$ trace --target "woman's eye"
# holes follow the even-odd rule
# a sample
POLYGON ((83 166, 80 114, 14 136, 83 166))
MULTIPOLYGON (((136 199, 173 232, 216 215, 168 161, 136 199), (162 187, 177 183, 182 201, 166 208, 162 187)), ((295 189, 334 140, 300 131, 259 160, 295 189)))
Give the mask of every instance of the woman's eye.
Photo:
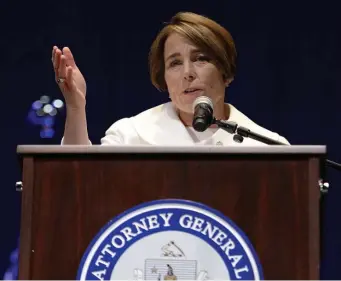
POLYGON ((173 61, 168 65, 171 67, 173 67, 182 63, 178 60, 175 60, 173 61))
POLYGON ((208 61, 206 62, 210 61, 209 57, 204 55, 199 55, 197 58, 198 61, 208 61))

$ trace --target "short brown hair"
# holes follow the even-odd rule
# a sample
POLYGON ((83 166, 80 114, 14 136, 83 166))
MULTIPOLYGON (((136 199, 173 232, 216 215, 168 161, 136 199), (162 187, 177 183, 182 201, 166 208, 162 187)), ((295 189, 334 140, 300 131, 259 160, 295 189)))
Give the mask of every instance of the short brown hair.
POLYGON ((224 79, 230 79, 234 77, 236 70, 236 60, 237 54, 232 36, 227 30, 216 22, 204 16, 189 12, 180 12, 171 18, 171 21, 161 30, 152 44, 149 55, 149 68, 151 81, 154 86, 161 91, 166 91, 167 87, 164 76, 165 69, 164 54, 164 48, 166 40, 171 33, 175 32, 187 38, 204 52, 211 56, 216 63, 218 68, 222 71, 224 79))

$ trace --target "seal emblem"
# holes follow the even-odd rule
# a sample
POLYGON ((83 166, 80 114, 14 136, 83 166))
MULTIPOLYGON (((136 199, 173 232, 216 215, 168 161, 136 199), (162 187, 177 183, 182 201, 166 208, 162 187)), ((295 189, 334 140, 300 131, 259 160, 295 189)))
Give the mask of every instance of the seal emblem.
POLYGON ((243 232, 233 221, 216 210, 200 203, 184 200, 173 200, 157 200, 141 204, 126 211, 106 224, 99 232, 88 247, 81 261, 77 275, 77 280, 230 280, 258 280, 263 279, 262 269, 255 251, 249 240, 243 232))

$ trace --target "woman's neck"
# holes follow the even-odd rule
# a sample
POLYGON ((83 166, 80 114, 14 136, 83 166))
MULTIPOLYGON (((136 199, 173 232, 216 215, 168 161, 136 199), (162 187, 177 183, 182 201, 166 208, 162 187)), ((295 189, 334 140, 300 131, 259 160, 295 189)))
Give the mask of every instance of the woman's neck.
MULTIPOLYGON (((230 112, 230 108, 227 104, 223 103, 219 104, 217 104, 214 109, 214 117, 218 120, 228 120, 229 118, 230 112)), ((180 119, 185 126, 192 126, 193 119, 193 115, 194 114, 185 112, 180 111, 178 114, 180 119)), ((215 125, 212 125, 212 127, 215 127, 215 125)))

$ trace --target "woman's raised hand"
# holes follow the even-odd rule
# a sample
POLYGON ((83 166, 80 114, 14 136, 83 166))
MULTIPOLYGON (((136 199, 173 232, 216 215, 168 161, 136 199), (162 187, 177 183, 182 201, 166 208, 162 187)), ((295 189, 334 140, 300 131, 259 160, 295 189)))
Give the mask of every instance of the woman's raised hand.
POLYGON ((57 46, 54 46, 52 52, 52 61, 55 74, 55 78, 58 85, 64 97, 67 108, 80 109, 84 109, 86 102, 86 83, 84 78, 82 74, 76 64, 73 56, 71 51, 68 47, 64 47, 61 51, 57 46))

